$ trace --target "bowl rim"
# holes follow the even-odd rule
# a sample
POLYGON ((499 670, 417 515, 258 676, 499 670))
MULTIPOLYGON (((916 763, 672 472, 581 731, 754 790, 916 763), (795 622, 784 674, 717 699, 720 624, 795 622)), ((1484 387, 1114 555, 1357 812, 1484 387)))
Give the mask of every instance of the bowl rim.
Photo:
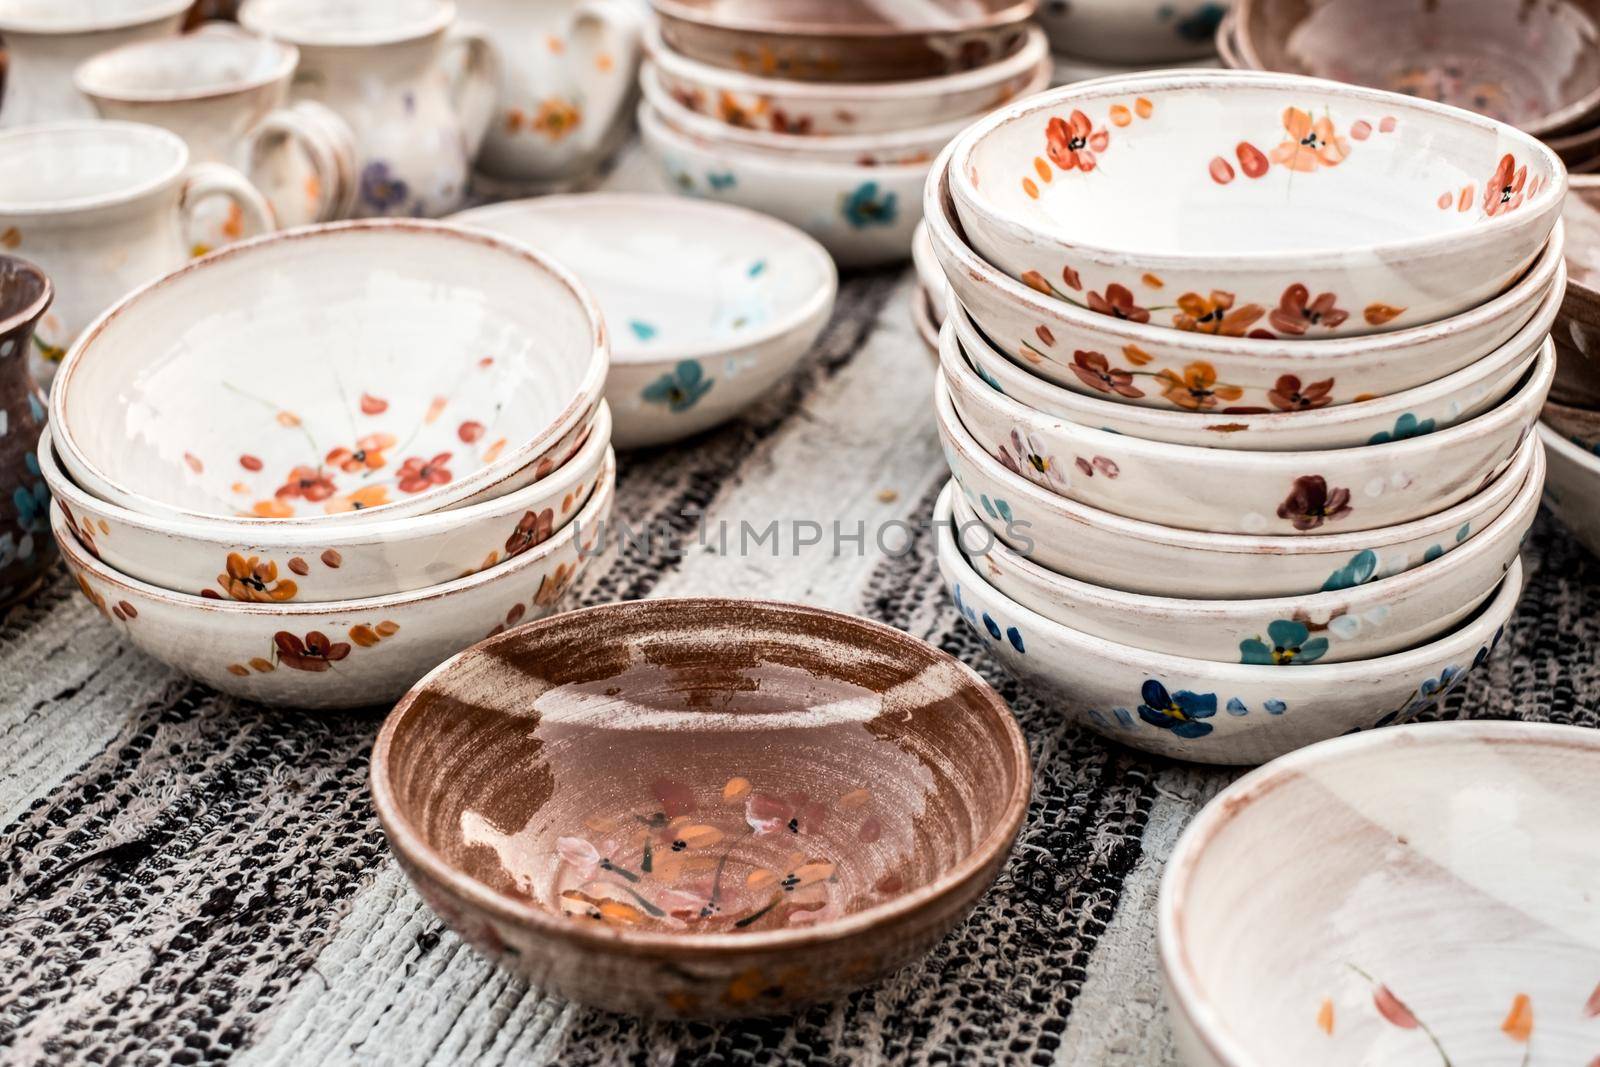
POLYGON ((75 88, 89 99, 131 104, 160 104, 215 100, 260 89, 291 76, 299 63, 299 48, 292 43, 241 31, 203 29, 187 34, 136 41, 99 52, 74 67, 72 79, 75 88), (208 84, 174 88, 140 89, 118 87, 102 70, 129 56, 163 53, 202 47, 209 42, 219 42, 225 46, 247 46, 261 49, 271 57, 270 69, 252 76, 241 76, 208 84))
POLYGON ((1346 759, 1374 746, 1389 749, 1398 744, 1457 744, 1463 741, 1542 745, 1591 751, 1600 749, 1600 731, 1566 724, 1500 720, 1458 720, 1394 725, 1320 741, 1290 752, 1244 774, 1205 804, 1181 833, 1163 870, 1156 907, 1157 959, 1171 999, 1190 1025, 1197 1041, 1224 1067, 1253 1067, 1264 1062, 1245 1049, 1231 1032, 1210 999, 1204 995, 1188 952, 1183 899, 1215 836, 1245 808, 1270 796, 1277 786, 1326 761, 1346 759))
POLYGON ((747 146, 719 139, 707 138, 678 129, 646 100, 641 100, 636 113, 642 139, 647 142, 653 137, 672 150, 702 153, 767 176, 795 176, 798 180, 827 179, 858 180, 880 176, 886 180, 920 178, 928 172, 928 164, 924 162, 904 164, 868 165, 851 162, 838 162, 801 157, 786 157, 754 150, 747 146))
POLYGON ((443 32, 456 21, 457 11, 455 0, 424 0, 435 8, 410 20, 363 30, 311 32, 260 14, 264 9, 270 12, 270 6, 285 0, 243 0, 237 15, 239 24, 255 35, 290 43, 302 48, 332 48, 377 46, 415 41, 443 32))
POLYGON ((59 20, 0 17, 0 32, 19 35, 55 36, 106 32, 135 27, 164 20, 181 14, 192 6, 193 0, 151 0, 144 9, 136 13, 130 12, 122 16, 101 17, 83 16, 59 20))
POLYGON ((780 22, 758 15, 739 17, 718 16, 703 6, 681 0, 649 0, 658 19, 682 22, 704 29, 769 37, 838 37, 856 40, 925 36, 947 37, 979 30, 1000 28, 1028 20, 1038 7, 1038 0, 1004 0, 1003 7, 989 2, 990 10, 982 17, 965 19, 958 24, 920 27, 842 22, 780 22))
POLYGON ((1589 452, 1570 440, 1554 427, 1541 420, 1536 425, 1536 434, 1547 449, 1560 455, 1563 460, 1579 466, 1600 480, 1600 456, 1589 452))
POLYGON ((0 265, 9 264, 11 272, 29 275, 41 284, 40 294, 27 304, 19 306, 9 314, 0 319, 0 335, 9 334, 21 327, 34 322, 50 307, 54 298, 54 285, 49 275, 35 263, 24 257, 0 253, 0 265))
POLYGON ((1032 792, 1033 766, 1026 738, 1005 700, 971 667, 954 656, 902 630, 864 617, 809 605, 758 598, 692 597, 621 601, 581 608, 539 620, 483 641, 447 659, 415 683, 384 720, 372 751, 368 775, 373 806, 395 854, 420 867, 427 878, 510 925, 533 929, 537 934, 599 952, 666 952, 723 957, 836 942, 871 929, 891 926, 973 884, 993 862, 1003 864, 1025 821, 1032 792), (398 803, 389 778, 389 751, 396 733, 423 690, 469 655, 478 656, 534 627, 558 627, 595 614, 626 614, 646 604, 709 615, 735 604, 741 612, 754 610, 828 617, 847 626, 871 631, 897 645, 951 666, 981 696, 991 718, 1000 728, 1017 777, 992 827, 961 859, 929 883, 868 908, 816 926, 733 934, 634 932, 575 923, 537 905, 497 891, 458 869, 427 843, 398 803))
MULTIPOLYGON (((1592 199, 1600 210, 1600 174, 1574 174, 1569 176, 1569 195, 1586 204, 1592 199)), ((1568 295, 1600 309, 1600 284, 1593 284, 1570 277, 1570 270, 1567 291, 1568 295)))
POLYGON ((1353 258, 1439 257, 1466 245, 1494 244, 1508 231, 1539 229, 1548 215, 1558 214, 1566 192, 1567 170, 1559 156, 1544 143, 1517 128, 1462 109, 1417 98, 1317 78, 1255 71, 1202 70, 1189 72, 1163 71, 1125 79, 1100 79, 1072 84, 1031 96, 991 112, 953 141, 950 165, 952 196, 990 223, 1068 249, 1097 262, 1134 261, 1149 270, 1207 269, 1211 271, 1280 269, 1301 266, 1313 261, 1334 264, 1353 258), (1135 251, 1075 241, 1049 220, 1042 222, 993 202, 969 176, 972 159, 991 135, 1011 124, 1090 98, 1099 98, 1124 84, 1143 91, 1185 90, 1215 93, 1237 87, 1291 89, 1317 94, 1321 98, 1348 98, 1382 105, 1393 111, 1418 113, 1448 125, 1475 127, 1496 134, 1498 151, 1515 145, 1523 156, 1542 160, 1551 177, 1524 209, 1501 214, 1474 224, 1472 228, 1355 246, 1257 251, 1135 251))
MULTIPOLYGON (((532 435, 513 446, 496 459, 431 492, 369 509, 367 515, 426 500, 431 506, 388 515, 396 517, 449 509, 452 504, 503 483, 581 424, 584 412, 598 405, 609 367, 609 343, 604 321, 595 300, 567 268, 522 244, 491 234, 435 220, 384 218, 340 221, 278 231, 230 244, 133 289, 91 321, 72 343, 52 383, 49 395, 49 420, 56 429, 53 438, 64 466, 70 471, 75 463, 128 499, 155 500, 162 512, 187 518, 235 518, 164 503, 109 476, 78 447, 65 409, 73 384, 96 341, 125 313, 168 286, 182 285, 201 272, 266 247, 305 241, 338 241, 348 236, 417 234, 433 239, 475 244, 548 276, 571 298, 588 322, 589 352, 570 402, 532 435)), ((323 514, 274 519, 270 522, 324 528, 348 521, 344 516, 323 514)))
MULTIPOLYGON (((784 244, 814 261, 822 283, 786 312, 747 336, 719 341, 711 337, 695 345, 673 348, 669 354, 611 354, 614 365, 636 367, 712 357, 768 344, 830 313, 837 296, 838 269, 828 251, 809 234, 778 218, 734 204, 653 193, 591 192, 551 195, 487 204, 450 215, 445 221, 494 232, 509 240, 519 240, 507 232, 478 224, 521 214, 554 215, 592 210, 608 213, 630 212, 642 215, 648 229, 659 229, 665 237, 682 215, 702 215, 708 225, 745 234, 760 232, 762 247, 784 244)), ((567 265, 581 278, 581 266, 575 263, 567 265)))
POLYGON ((130 121, 90 119, 53 122, 0 129, 0 151, 9 148, 9 143, 38 138, 47 145, 57 136, 78 133, 108 134, 163 145, 170 154, 170 161, 153 177, 139 183, 103 193, 62 199, 6 200, 0 197, 0 214, 21 218, 34 218, 80 213, 136 202, 177 184, 190 164, 190 152, 184 140, 163 127, 130 121))

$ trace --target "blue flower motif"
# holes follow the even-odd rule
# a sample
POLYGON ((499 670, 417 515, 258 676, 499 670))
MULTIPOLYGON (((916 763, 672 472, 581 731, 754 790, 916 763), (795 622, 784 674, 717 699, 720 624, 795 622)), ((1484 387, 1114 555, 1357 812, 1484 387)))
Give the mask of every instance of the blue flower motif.
POLYGON ((1263 641, 1259 636, 1242 641, 1240 645, 1241 663, 1256 665, 1287 665, 1295 663, 1311 663, 1322 657, 1328 649, 1328 640, 1324 637, 1311 638, 1309 628, 1298 621, 1280 619, 1272 622, 1267 628, 1267 641, 1263 641))
POLYGON ((637 319, 628 321, 629 329, 640 342, 647 342, 652 340, 657 336, 658 330, 654 325, 637 319))
POLYGON ((362 202, 379 213, 386 213, 403 205, 409 197, 409 188, 406 182, 393 174, 389 164, 382 160, 372 160, 362 171, 359 191, 362 202))
POLYGON ((885 226, 894 224, 898 214, 897 194, 890 192, 881 192, 878 182, 869 180, 863 183, 845 197, 842 208, 843 216, 852 227, 860 229, 881 225, 885 226))
POLYGON ((1414 414, 1407 412, 1398 417, 1392 431, 1381 431, 1369 437, 1369 444, 1380 444, 1417 437, 1433 432, 1436 425, 1435 419, 1419 420, 1414 414))
POLYGON ((1333 572, 1322 587, 1322 591, 1334 591, 1352 588, 1370 581, 1376 573, 1378 562, 1376 554, 1370 549, 1356 554, 1345 566, 1333 572))
POLYGON ((691 408, 713 387, 714 379, 704 378, 702 369, 698 363, 689 360, 679 362, 671 373, 665 374, 643 390, 642 397, 646 402, 666 405, 672 412, 682 412, 691 408))
POLYGON ((1138 708, 1139 717, 1150 725, 1167 730, 1184 739, 1196 739, 1207 735, 1213 731, 1212 724, 1202 721, 1215 715, 1217 708, 1216 694, 1198 694, 1184 689, 1172 694, 1156 679, 1148 679, 1141 689, 1142 702, 1138 708))

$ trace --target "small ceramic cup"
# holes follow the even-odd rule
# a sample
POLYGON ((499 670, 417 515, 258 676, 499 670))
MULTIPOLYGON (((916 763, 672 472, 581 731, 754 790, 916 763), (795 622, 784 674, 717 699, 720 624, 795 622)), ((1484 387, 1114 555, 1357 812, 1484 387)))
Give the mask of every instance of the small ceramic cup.
POLYGON ((53 543, 47 535, 49 498, 35 449, 44 420, 44 409, 27 363, 34 329, 53 299, 50 280, 35 265, 12 256, 0 255, 0 609, 24 598, 36 589, 55 556, 53 543))

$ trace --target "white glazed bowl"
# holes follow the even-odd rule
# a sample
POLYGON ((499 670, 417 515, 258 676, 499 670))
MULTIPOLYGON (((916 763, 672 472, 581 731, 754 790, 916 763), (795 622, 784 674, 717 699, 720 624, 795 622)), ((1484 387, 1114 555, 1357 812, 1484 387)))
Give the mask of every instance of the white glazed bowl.
POLYGON ((291 231, 233 245, 135 291, 101 316, 75 342, 51 390, 50 413, 58 459, 84 491, 131 510, 174 518, 260 516, 320 525, 422 514, 502 496, 547 475, 587 431, 606 377, 608 346, 598 310, 566 270, 511 242, 438 223, 413 220, 372 220, 291 231))
POLYGON ((908 258, 912 232, 921 217, 923 187, 928 171, 928 163, 880 167, 775 158, 723 142, 694 137, 669 125, 645 102, 638 113, 643 142, 670 182, 682 192, 756 210, 788 222, 816 238, 842 267, 863 267, 899 262, 908 258))
POLYGON ((955 541, 948 494, 934 514, 940 570, 962 616, 998 661, 1038 698, 1067 717, 1130 746, 1161 755, 1206 763, 1253 764, 1354 729, 1385 725, 1431 706, 1471 668, 1487 659, 1522 593, 1521 561, 1515 561, 1498 589, 1478 613, 1447 635, 1405 652, 1347 663, 1311 664, 1288 669, 1267 665, 1213 662, 1135 648, 1061 625, 1031 611, 1002 594, 971 566, 955 541))
POLYGON ((74 485, 57 464, 47 427, 36 452, 46 483, 84 549, 129 578, 187 595, 265 603, 318 603, 399 594, 457 580, 533 549, 559 531, 581 511, 598 482, 608 450, 611 416, 602 402, 591 431, 578 450, 549 476, 509 494, 460 509, 377 522, 331 526, 288 523, 267 519, 180 519, 147 515, 104 502, 74 485))
POLYGON ((1591 1063, 1595 1049, 1595 950, 1600 928, 1594 901, 1600 894, 1600 831, 1583 814, 1600 802, 1600 736, 1593 729, 1544 723, 1459 721, 1427 723, 1320 743, 1241 778, 1209 802, 1183 832, 1166 867, 1157 906, 1157 943, 1178 1053, 1192 1067, 1591 1063))
POLYGON ((1575 538, 1595 555, 1600 556, 1600 456, 1573 442, 1546 424, 1541 423, 1537 432, 1546 446, 1549 472, 1547 477, 1545 499, 1550 509, 1575 538))
POLYGON ((273 705, 300 708, 339 708, 391 703, 415 681, 451 655, 504 628, 551 614, 558 600, 598 550, 614 498, 615 462, 609 454, 598 485, 578 516, 554 536, 499 566, 447 583, 400 594, 317 604, 267 604, 203 598, 161 589, 123 575, 83 549, 59 505, 52 505, 52 528, 64 558, 91 602, 141 650, 187 675, 228 694, 273 705))
POLYGON ((837 272, 826 250, 808 235, 776 219, 729 205, 664 196, 590 193, 501 203, 464 212, 450 221, 500 234, 544 252, 571 269, 595 296, 611 329, 613 355, 605 393, 617 420, 612 438, 619 448, 655 445, 687 437, 727 420, 767 393, 805 355, 829 319, 837 289, 837 272))
MULTIPOLYGON (((1087 395, 1167 409, 1212 411, 1231 406, 1273 408, 1272 392, 1331 380, 1326 396, 1333 406, 1390 394, 1430 382, 1473 363, 1511 338, 1533 315, 1555 285, 1562 260, 1562 230, 1559 225, 1534 266, 1508 291, 1451 319, 1419 327, 1363 337, 1289 341, 1219 336, 1138 323, 1081 309, 1004 275, 967 247, 948 196, 947 152, 936 162, 926 192, 926 227, 952 290, 985 334, 1033 374, 1087 395)), ((1040 277, 1036 283, 1048 289, 1052 282, 1040 277)), ((1049 279, 1066 281, 1058 272, 1049 279)))
POLYGON ((933 323, 936 328, 942 326, 949 314, 949 287, 935 253, 924 222, 919 222, 914 232, 912 242, 912 257, 920 287, 926 294, 933 316, 933 323))
POLYGON ((1066 499, 1007 469, 980 448, 959 419, 945 389, 935 394, 936 418, 948 465, 976 512, 1006 544, 1051 571, 1108 588, 1143 594, 1199 599, 1247 599, 1293 596, 1346 587, 1408 570, 1466 541, 1503 513, 1530 473, 1537 445, 1529 434, 1506 470, 1481 491, 1457 505, 1427 518, 1383 529, 1318 535, 1256 536, 1203 533, 1121 517, 1066 499))
POLYGON ((1214 35, 1228 4, 1215 0, 1042 0, 1037 18, 1047 32, 1053 51, 1101 62, 1149 65, 1207 56, 1214 52, 1214 35))
POLYGON ((1471 113, 1400 95, 1289 75, 1209 71, 1177 72, 1080 84, 1020 101, 977 122, 954 143, 949 175, 956 209, 974 250, 1012 276, 1066 277, 1059 298, 1101 312, 1181 329, 1243 333, 1264 330, 1289 340, 1354 335, 1438 321, 1486 301, 1514 282, 1534 260, 1560 215, 1567 174, 1557 154, 1513 127, 1471 113))

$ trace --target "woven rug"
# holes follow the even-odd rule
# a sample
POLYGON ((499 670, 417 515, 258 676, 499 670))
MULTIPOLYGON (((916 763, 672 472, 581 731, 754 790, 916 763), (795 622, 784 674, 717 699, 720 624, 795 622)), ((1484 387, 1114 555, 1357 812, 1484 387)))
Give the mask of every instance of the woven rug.
MULTIPOLYGON (((681 448, 622 457, 618 509, 629 525, 678 530, 688 551, 665 537, 596 559, 571 601, 724 593, 792 599, 864 614, 910 631, 977 667, 1011 704, 1031 741, 1037 790, 1011 863, 969 920, 931 954, 878 987, 793 1018, 720 1025, 652 1023, 594 1012, 543 995, 484 963, 432 917, 391 860, 368 801, 366 763, 383 711, 314 715, 241 704, 188 681, 125 645, 63 577, 0 626, 0 1063, 450 1064, 999 1062, 1156 1067, 1173 1062, 1154 961, 1154 903, 1163 864, 1186 820, 1234 774, 1156 760, 1102 740, 1025 694, 987 658, 945 597, 926 532, 915 531, 946 476, 931 419, 932 362, 908 321, 909 270, 848 278, 832 323, 800 371, 744 418, 681 448), (910 536, 835 554, 831 544, 722 556, 694 540, 701 520, 763 527, 773 519, 910 524, 910 536)), ((1600 724, 1600 565, 1542 514, 1525 549, 1528 589, 1499 654, 1448 698, 1436 715, 1600 724)))

